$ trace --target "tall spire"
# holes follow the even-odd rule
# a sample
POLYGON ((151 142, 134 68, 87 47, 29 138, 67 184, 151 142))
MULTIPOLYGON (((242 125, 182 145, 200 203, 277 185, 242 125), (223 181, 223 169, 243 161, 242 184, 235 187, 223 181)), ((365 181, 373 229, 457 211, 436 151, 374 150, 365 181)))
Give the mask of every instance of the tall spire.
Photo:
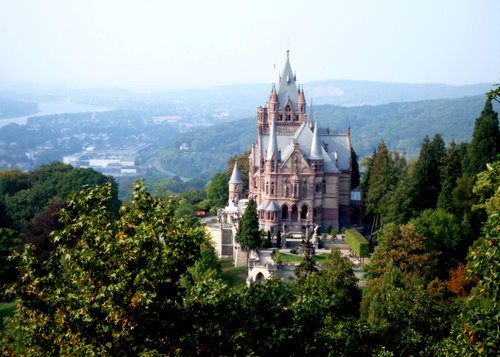
POLYGON ((277 93, 280 106, 286 105, 285 104, 289 98, 295 109, 297 109, 298 92, 296 82, 296 77, 293 72, 290 64, 289 57, 289 50, 287 50, 287 56, 284 68, 281 76, 277 93))
POLYGON ((313 109, 313 100, 311 97, 310 103, 311 103, 310 105, 309 120, 310 121, 312 122, 314 120, 313 109))
POLYGON ((267 160, 271 160, 274 154, 274 156, 276 160, 281 160, 278 156, 279 154, 277 141, 277 137, 275 125, 274 117, 273 115, 270 127, 270 135, 269 142, 267 150, 267 154, 266 158, 267 160))
POLYGON ((317 122, 314 127, 312 144, 311 145, 311 158, 317 160, 322 159, 322 152, 319 138, 318 127, 317 122))
POLYGON ((239 170, 237 161, 235 161, 235 162, 230 180, 229 181, 230 184, 242 184, 243 182, 241 178, 240 172, 239 170))

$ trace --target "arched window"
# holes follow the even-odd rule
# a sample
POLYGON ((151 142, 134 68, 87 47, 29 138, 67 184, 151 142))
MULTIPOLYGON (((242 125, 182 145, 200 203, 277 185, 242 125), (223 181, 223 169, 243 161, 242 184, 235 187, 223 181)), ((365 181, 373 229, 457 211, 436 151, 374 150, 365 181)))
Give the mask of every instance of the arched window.
POLYGON ((269 184, 270 183, 266 182, 265 189, 265 193, 268 194, 269 188, 269 184))
POLYGON ((270 194, 273 195, 275 194, 274 189, 275 189, 274 182, 271 182, 271 190, 270 194))
POLYGON ((302 207, 300 216, 301 220, 305 220, 307 219, 308 209, 307 205, 306 205, 302 206, 302 207))
POLYGON ((296 222, 298 219, 298 207, 295 205, 292 206, 291 214, 291 218, 292 222, 296 222))
POLYGON ((289 212, 288 207, 286 204, 282 207, 282 219, 284 220, 288 220, 289 216, 289 212))

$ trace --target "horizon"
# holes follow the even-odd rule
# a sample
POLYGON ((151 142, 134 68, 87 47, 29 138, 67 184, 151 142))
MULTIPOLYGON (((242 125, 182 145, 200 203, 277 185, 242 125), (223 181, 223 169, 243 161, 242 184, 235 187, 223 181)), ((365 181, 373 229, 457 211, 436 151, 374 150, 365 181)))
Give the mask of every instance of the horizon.
POLYGON ((318 1, 312 4, 281 0, 270 3, 260 0, 250 3, 226 0, 218 0, 208 3, 192 0, 175 4, 158 1, 108 1, 20 0, 3 4, 0 14, 0 51, 7 55, 0 57, 0 76, 3 87, 77 88, 88 89, 106 88, 172 91, 209 88, 230 85, 272 83, 275 70, 281 71, 286 58, 286 51, 290 49, 290 62, 300 84, 328 80, 351 80, 390 83, 464 85, 500 82, 500 72, 496 65, 500 56, 500 42, 491 40, 500 10, 500 1, 482 0, 473 3, 448 0, 436 3, 429 0, 403 3, 396 0, 386 0, 378 2, 318 1))

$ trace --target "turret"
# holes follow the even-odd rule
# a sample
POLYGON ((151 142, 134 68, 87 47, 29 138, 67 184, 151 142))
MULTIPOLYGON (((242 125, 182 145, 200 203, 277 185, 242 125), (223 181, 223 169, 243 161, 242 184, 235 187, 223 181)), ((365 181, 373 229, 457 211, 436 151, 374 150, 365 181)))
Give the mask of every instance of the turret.
POLYGON ((314 127, 313 136, 311 147, 311 159, 318 160, 322 159, 322 153, 321 144, 319 138, 318 127, 317 122, 314 127))
POLYGON ((230 205, 232 201, 235 205, 238 203, 242 196, 243 187, 243 183, 238 166, 237 161, 235 161, 232 174, 230 179, 229 182, 229 203, 230 205))

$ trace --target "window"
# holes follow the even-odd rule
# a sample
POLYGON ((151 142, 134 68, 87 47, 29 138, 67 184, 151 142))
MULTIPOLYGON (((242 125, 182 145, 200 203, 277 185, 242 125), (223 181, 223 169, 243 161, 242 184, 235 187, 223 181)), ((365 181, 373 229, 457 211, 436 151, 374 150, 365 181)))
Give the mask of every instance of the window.
POLYGON ((285 204, 282 208, 282 218, 283 220, 287 220, 289 217, 288 206, 285 204))
POLYGON ((275 186, 274 188, 274 182, 272 182, 271 185, 271 195, 274 195, 274 190, 275 186))

